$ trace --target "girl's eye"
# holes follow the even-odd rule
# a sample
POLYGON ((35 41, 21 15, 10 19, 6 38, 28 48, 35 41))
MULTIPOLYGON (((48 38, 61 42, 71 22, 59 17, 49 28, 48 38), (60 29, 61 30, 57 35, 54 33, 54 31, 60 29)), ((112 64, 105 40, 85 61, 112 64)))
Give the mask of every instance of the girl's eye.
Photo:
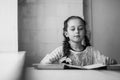
POLYGON ((71 28, 73 29, 69 29, 73 31, 76 29, 71 28))
POLYGON ((78 28, 78 30, 83 30, 83 28, 78 28))
POLYGON ((76 29, 74 28, 70 28, 71 31, 74 31, 76 29))

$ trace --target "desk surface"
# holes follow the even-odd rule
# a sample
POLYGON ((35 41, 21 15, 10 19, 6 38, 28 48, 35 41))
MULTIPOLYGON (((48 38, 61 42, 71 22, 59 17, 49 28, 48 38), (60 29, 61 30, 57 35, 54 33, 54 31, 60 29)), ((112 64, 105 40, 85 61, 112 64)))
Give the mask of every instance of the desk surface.
POLYGON ((30 67, 26 69, 26 74, 25 78, 26 76, 25 80, 120 80, 120 71, 103 70, 38 70, 33 67, 30 67))

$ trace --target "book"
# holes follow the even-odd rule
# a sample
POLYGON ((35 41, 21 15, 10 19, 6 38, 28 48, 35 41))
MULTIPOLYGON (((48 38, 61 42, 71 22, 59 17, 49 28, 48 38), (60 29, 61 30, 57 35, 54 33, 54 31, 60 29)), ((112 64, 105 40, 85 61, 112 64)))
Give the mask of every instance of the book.
POLYGON ((120 70, 120 64, 110 65, 96 64, 89 65, 83 66, 79 66, 67 64, 48 64, 44 65, 40 64, 33 64, 33 66, 35 69, 46 70, 59 70, 68 69, 72 69, 85 70, 120 70))
POLYGON ((42 70, 57 70, 70 69, 75 69, 84 70, 97 69, 107 69, 106 65, 100 64, 95 64, 84 66, 79 66, 67 64, 48 64, 44 65, 38 64, 33 64, 34 68, 42 70))

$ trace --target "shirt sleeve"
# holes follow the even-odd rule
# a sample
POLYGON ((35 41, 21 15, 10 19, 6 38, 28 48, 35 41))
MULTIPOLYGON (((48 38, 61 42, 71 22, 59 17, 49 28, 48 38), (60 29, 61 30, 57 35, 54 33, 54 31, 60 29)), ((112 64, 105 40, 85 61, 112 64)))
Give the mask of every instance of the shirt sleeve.
POLYGON ((99 51, 94 48, 93 50, 94 58, 94 63, 98 64, 96 63, 98 63, 102 64, 107 65, 117 64, 117 61, 116 60, 106 56, 100 53, 100 51, 99 51))
POLYGON ((59 47, 54 50, 49 54, 48 54, 41 60, 40 64, 52 64, 60 59, 63 55, 62 46, 59 47))

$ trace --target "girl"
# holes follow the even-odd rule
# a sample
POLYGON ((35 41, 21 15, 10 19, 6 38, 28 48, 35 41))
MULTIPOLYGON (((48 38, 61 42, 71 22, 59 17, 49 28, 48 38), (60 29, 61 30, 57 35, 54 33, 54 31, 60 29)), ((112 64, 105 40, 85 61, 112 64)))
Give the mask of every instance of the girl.
POLYGON ((63 34, 64 37, 63 46, 61 46, 57 48, 49 54, 48 54, 44 57, 40 63, 42 64, 46 64, 63 63, 70 64, 72 65, 83 66, 95 64, 100 64, 98 63, 106 65, 116 64, 117 62, 115 60, 111 59, 110 58, 105 56, 102 54, 97 50, 93 47, 91 45, 88 37, 88 33, 86 27, 86 23, 81 17, 77 16, 72 16, 70 17, 66 20, 65 21, 64 23, 63 34))

